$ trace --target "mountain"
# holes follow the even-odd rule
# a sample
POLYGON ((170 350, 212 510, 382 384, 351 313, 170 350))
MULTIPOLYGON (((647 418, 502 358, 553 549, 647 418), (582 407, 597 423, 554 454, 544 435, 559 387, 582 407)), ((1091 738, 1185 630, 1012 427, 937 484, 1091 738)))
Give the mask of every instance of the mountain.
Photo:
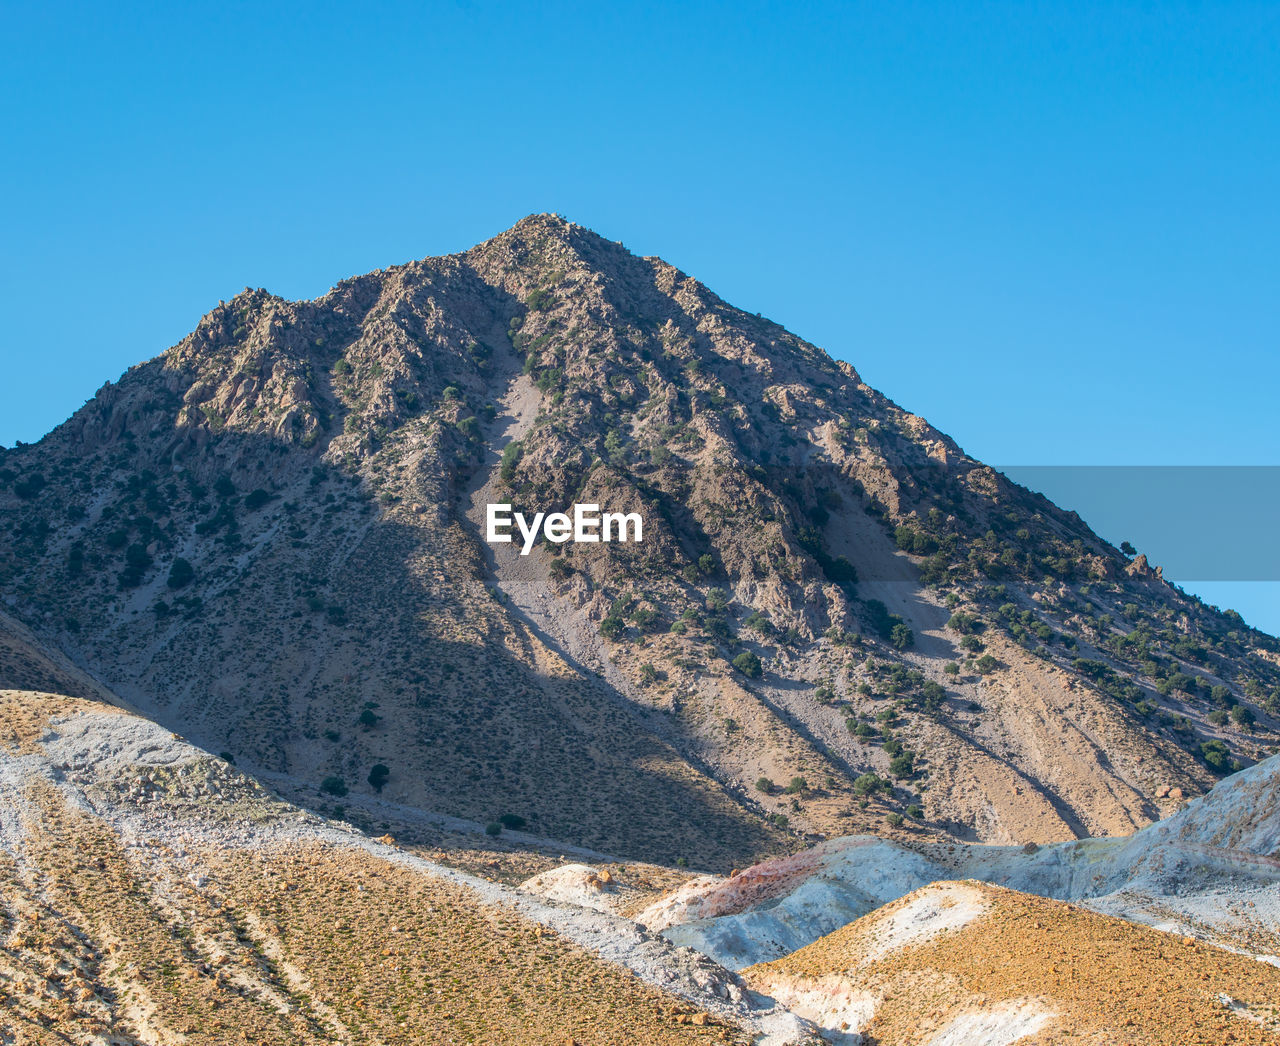
POLYGON ((684 273, 553 215, 535 215, 465 253, 410 263, 344 281, 315 301, 292 302, 252 289, 216 306, 183 341, 109 385, 41 442, 0 453, 0 589, 6 612, 78 681, 55 687, 40 656, 4 656, 0 685, 89 696, 87 687, 221 755, 304 809, 399 833, 420 831, 421 811, 475 823, 521 825, 536 837, 643 861, 725 870, 796 849, 807 838, 870 832, 896 839, 1038 844, 1134 832, 1276 747, 1280 698, 1280 645, 1234 616, 1200 604, 1095 535, 1079 517, 1014 484, 863 382, 853 368, 765 319, 734 309, 684 273), (532 515, 589 503, 644 516, 642 543, 493 545, 484 540, 485 506, 500 501, 532 515))

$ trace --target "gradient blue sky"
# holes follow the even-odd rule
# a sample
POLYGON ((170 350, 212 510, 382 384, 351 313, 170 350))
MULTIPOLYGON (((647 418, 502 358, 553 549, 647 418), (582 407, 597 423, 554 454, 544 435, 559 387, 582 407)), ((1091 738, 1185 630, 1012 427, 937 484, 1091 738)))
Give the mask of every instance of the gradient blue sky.
MULTIPOLYGON (((765 314, 858 366, 864 378, 992 464, 1280 465, 1276 403, 1280 369, 1280 4, 1001 3, 517 5, 454 2, 434 4, 238 4, 167 10, 128 5, 6 5, 0 48, 0 118, 3 122, 0 443, 36 440, 127 367, 175 343, 211 306, 248 285, 310 298, 347 275, 469 246, 534 211, 555 210, 640 252, 661 254, 743 308, 765 314)), ((1231 583, 1203 590, 1261 626, 1280 632, 1280 585, 1231 583)))

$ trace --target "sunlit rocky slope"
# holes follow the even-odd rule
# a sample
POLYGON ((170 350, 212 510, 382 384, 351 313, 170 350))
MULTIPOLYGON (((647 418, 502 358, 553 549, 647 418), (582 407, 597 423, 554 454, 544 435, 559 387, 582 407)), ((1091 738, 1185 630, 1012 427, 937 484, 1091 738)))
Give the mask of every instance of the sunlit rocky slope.
MULTIPOLYGON (((7 612, 128 706, 270 781, 287 798, 324 815, 358 810, 370 798, 486 825, 503 816, 533 833, 631 858, 720 870, 798 847, 804 834, 950 837, 1014 844, 1131 833, 1276 746, 1277 641, 1187 597, 1094 535, 1086 524, 968 457, 948 438, 861 382, 855 370, 772 323, 732 308, 686 274, 554 216, 540 215, 463 254, 411 263, 345 281, 317 300, 293 303, 252 289, 214 308, 178 346, 124 374, 41 442, 0 453, 0 589, 7 612), (646 516, 641 545, 488 547, 480 534, 485 504, 501 499, 534 512, 589 502, 646 516)), ((3 684, 46 691, 40 665, 8 660, 3 684)))

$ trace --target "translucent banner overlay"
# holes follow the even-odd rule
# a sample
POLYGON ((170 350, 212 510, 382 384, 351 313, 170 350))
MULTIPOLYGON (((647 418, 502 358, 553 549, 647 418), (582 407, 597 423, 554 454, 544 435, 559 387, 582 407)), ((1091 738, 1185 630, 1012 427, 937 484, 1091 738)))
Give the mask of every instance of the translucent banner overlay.
POLYGON ((1118 546, 1123 541, 1132 542, 1168 579, 1181 581, 1280 581, 1280 466, 1022 466, 997 467, 1012 481, 1040 493, 1065 510, 1075 510, 1098 535, 1118 546))

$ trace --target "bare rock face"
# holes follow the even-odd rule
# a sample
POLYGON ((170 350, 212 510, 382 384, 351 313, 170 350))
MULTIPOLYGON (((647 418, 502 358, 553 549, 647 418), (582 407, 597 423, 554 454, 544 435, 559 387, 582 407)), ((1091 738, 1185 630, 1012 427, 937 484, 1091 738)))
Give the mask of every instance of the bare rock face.
POLYGON ((1124 568, 1129 577, 1162 580, 1162 567, 1151 568, 1145 554, 1140 553, 1124 568))
POLYGON ((512 813, 544 835, 626 855, 724 868, 797 845, 797 835, 910 832, 1021 844, 1127 832, 1160 816, 1158 787, 1194 794, 1275 742, 1277 643, 1164 584, 1141 556, 1131 564, 1079 520, 971 458, 949 438, 861 382, 853 368, 769 321, 734 309, 688 275, 554 216, 536 215, 466 253, 410 263, 344 281, 315 301, 293 302, 253 289, 215 307, 178 346, 129 371, 38 444, 0 453, 0 509, 11 540, 0 544, 0 590, 9 612, 136 708, 248 768, 281 774, 314 804, 328 807, 384 764, 386 798, 486 823, 512 813), (645 517, 641 544, 537 545, 527 558, 483 542, 483 505, 498 500, 549 513, 587 502, 645 517), (1252 731, 1212 723, 1215 707, 1248 707, 1252 731))

